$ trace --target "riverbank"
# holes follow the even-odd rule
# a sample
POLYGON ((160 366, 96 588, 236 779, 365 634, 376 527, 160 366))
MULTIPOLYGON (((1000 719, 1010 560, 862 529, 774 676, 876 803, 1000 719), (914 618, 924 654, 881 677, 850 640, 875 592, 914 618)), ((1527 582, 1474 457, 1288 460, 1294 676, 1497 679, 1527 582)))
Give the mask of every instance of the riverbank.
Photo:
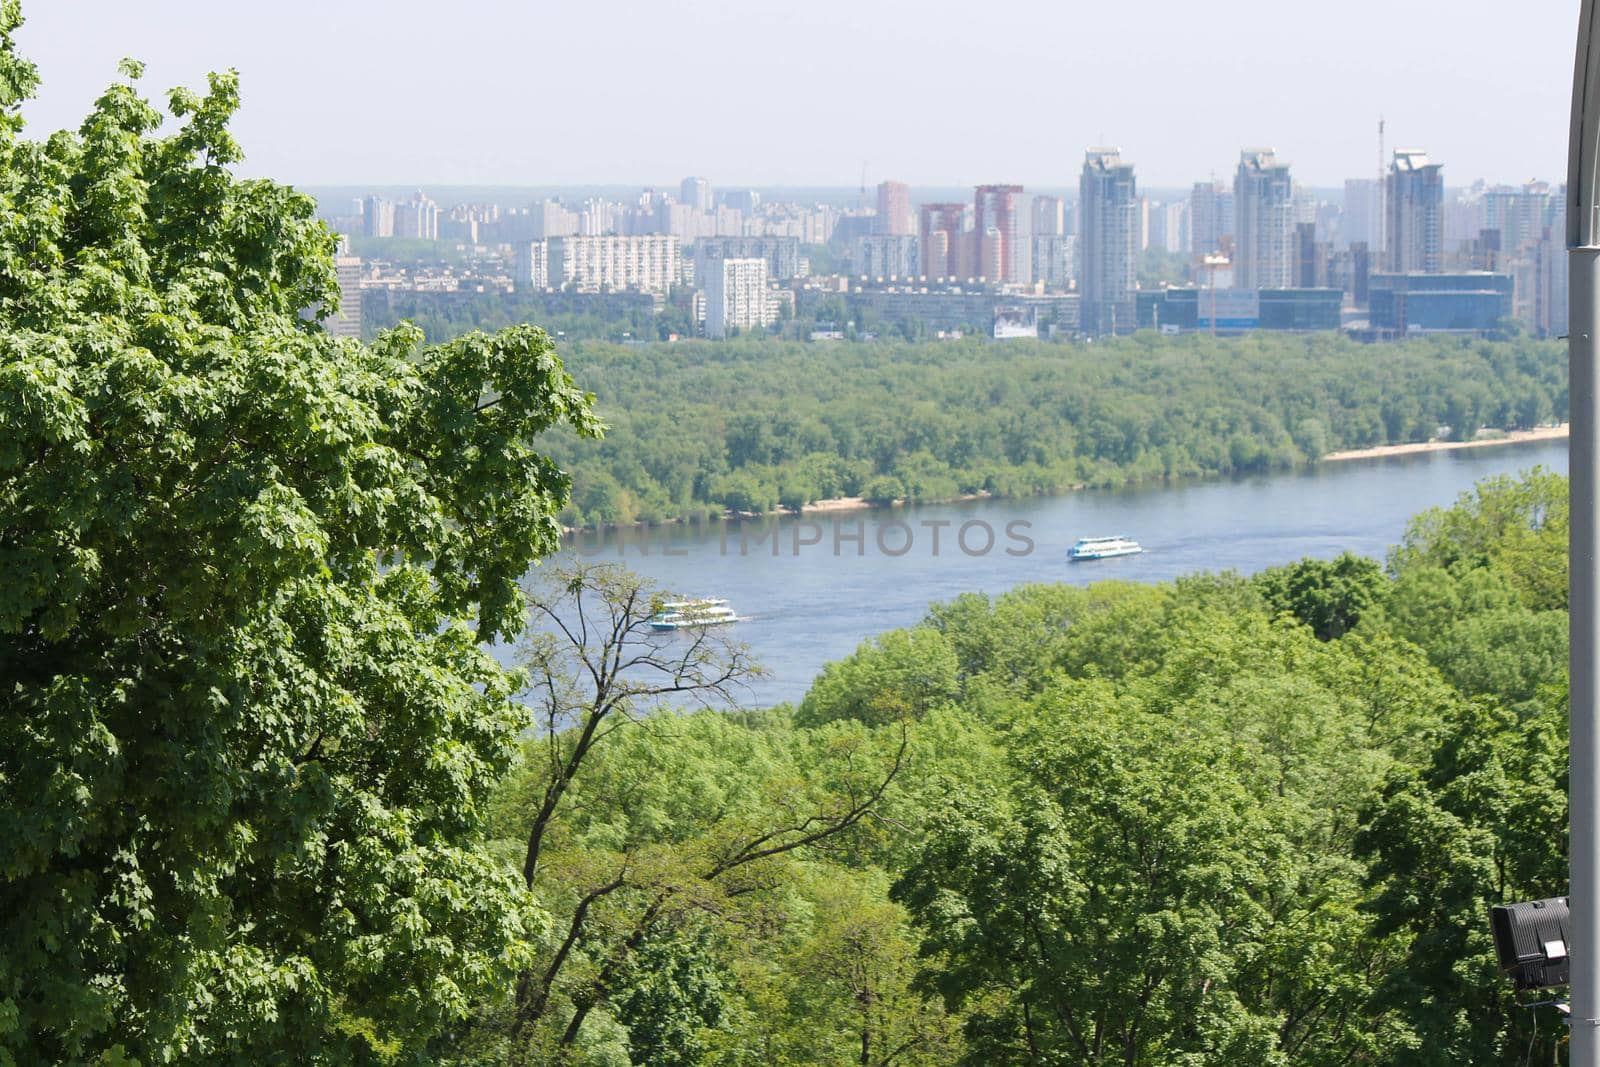
POLYGON ((1435 440, 1335 452, 1324 455, 1321 461, 1326 462, 1387 457, 1463 449, 1548 441, 1564 439, 1569 436, 1569 425, 1564 423, 1556 426, 1537 427, 1530 430, 1514 430, 1492 438, 1478 438, 1468 441, 1447 441, 1435 440))
MULTIPOLYGON (((1544 442, 1566 439, 1569 435, 1568 424, 1510 431, 1493 438, 1480 438, 1464 442, 1436 440, 1333 452, 1323 456, 1316 462, 1327 462, 1400 456, 1472 448, 1544 442)), ((913 501, 908 500, 874 501, 858 496, 832 498, 805 503, 798 511, 784 506, 769 512, 728 511, 711 521, 737 521, 762 518, 845 513, 879 507, 903 507, 913 503, 924 505, 960 503, 993 498, 986 490, 945 499, 913 501)), ((657 521, 608 524, 600 531, 590 527, 563 526, 563 535, 570 538, 585 533, 678 526, 695 520, 674 517, 657 521)), ((1082 491, 1087 485, 1078 482, 1052 493, 1029 495, 1058 496, 1082 491)), ((1217 472, 1181 479, 1183 481, 1202 481, 1227 476, 1217 472)))
MULTIPOLYGON (((871 501, 858 496, 826 499, 803 504, 799 514, 845 512, 882 506, 903 507, 914 502, 909 500, 871 501)), ((985 490, 972 493, 960 494, 952 498, 920 502, 945 504, 987 499, 993 495, 985 490)), ((796 514, 792 509, 782 508, 766 514, 777 516, 796 514)), ((1080 485, 1071 487, 1072 490, 1081 489, 1080 485)))
MULTIPOLYGON (((985 490, 944 499, 917 501, 898 499, 890 501, 879 500, 875 501, 857 496, 831 498, 805 503, 798 509, 782 507, 766 512, 728 511, 714 521, 726 521, 731 522, 751 519, 848 512, 880 507, 904 507, 913 503, 932 504, 945 504, 987 499, 994 495, 985 490)), ((592 527, 562 526, 563 536, 572 537, 582 533, 609 532, 626 529, 642 529, 682 525, 689 521, 679 516, 652 522, 641 521, 632 523, 606 524, 599 532, 592 527)), ((1080 484, 1069 487, 1067 491, 1081 490, 1084 486, 1080 484)))

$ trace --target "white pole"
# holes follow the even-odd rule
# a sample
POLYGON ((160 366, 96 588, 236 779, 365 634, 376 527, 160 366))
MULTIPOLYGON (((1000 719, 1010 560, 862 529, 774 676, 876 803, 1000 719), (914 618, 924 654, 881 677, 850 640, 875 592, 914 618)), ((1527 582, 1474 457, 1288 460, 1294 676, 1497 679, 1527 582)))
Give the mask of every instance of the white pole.
POLYGON ((1596 771, 1600 766, 1600 741, 1595 718, 1600 699, 1600 630, 1595 626, 1600 599, 1600 525, 1595 511, 1600 480, 1600 440, 1596 433, 1597 342, 1600 338, 1600 238, 1596 225, 1597 136, 1600 125, 1600 50, 1593 41, 1595 0, 1582 0, 1574 79, 1567 207, 1567 242, 1569 250, 1569 392, 1571 432, 1569 447, 1570 567, 1570 793, 1569 797, 1571 1066, 1600 1067, 1600 839, 1596 771))
POLYGON ((1595 771, 1600 764, 1600 738, 1595 724, 1600 636, 1595 623, 1600 594, 1596 514, 1597 463, 1596 406, 1596 340, 1600 333, 1595 311, 1600 308, 1600 248, 1582 247, 1569 252, 1571 316, 1569 341, 1571 433, 1569 446, 1570 540, 1570 818, 1571 1010, 1573 1067, 1600 1067, 1600 1002, 1600 954, 1597 950, 1597 855, 1600 851, 1596 814, 1600 804, 1595 771))

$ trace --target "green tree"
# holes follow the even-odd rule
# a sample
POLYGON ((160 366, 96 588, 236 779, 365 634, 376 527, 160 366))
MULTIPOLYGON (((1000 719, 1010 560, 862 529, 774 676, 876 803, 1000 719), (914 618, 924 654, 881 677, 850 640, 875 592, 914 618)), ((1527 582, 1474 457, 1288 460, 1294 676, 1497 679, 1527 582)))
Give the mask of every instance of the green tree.
POLYGON ((1342 636, 1358 623, 1362 615, 1376 603, 1384 590, 1385 583, 1382 568, 1373 560, 1346 552, 1331 561, 1309 559, 1264 571, 1255 577, 1254 584, 1273 609, 1293 616, 1310 627, 1320 640, 1331 640, 1342 636))
POLYGON ((1288 1062, 1310 1065, 1379 1062, 1405 1048, 1411 1035, 1392 1001, 1374 1000, 1371 993, 1394 968, 1409 939, 1362 910, 1370 883, 1354 844, 1361 813, 1389 774, 1408 771, 1430 758, 1439 721, 1460 700, 1417 648, 1364 628, 1335 641, 1320 642, 1307 627, 1275 619, 1252 582, 1225 574, 1159 587, 1023 588, 989 604, 971 595, 935 610, 935 622, 956 651, 964 673, 959 712, 990 722, 1009 765, 976 781, 947 774, 943 796, 911 779, 904 787, 926 814, 910 820, 921 839, 901 845, 900 892, 923 933, 927 980, 966 1014, 969 1062, 1288 1062))
POLYGON ((943 634, 928 626, 894 631, 864 643, 847 659, 827 665, 805 696, 795 716, 799 725, 816 725, 840 719, 852 719, 876 726, 925 715, 928 711, 954 699, 959 693, 958 664, 954 650, 943 634))
POLYGON ((878 872, 857 872, 821 866, 813 869, 807 895, 815 916, 808 936, 784 961, 793 979, 793 1043, 810 1055, 794 1057, 805 1062, 858 1064, 862 1067, 881 1067, 948 1062, 959 1043, 955 1025, 935 998, 913 984, 918 970, 917 941, 904 908, 888 899, 888 879, 878 872))
MULTIPOLYGON (((517 977, 510 1004, 488 1006, 483 1023, 506 1033, 509 1059, 517 1064, 576 1057, 588 1044, 584 1035, 623 1004, 665 997, 711 1026, 710 1001, 683 986, 667 988, 637 962, 641 948, 668 943, 671 932, 706 916, 719 920, 760 904, 785 882, 790 859, 831 844, 877 813, 907 757, 907 728, 876 736, 856 722, 805 732, 744 727, 723 714, 679 716, 670 703, 735 708, 739 689, 755 670, 742 646, 707 628, 660 635, 649 624, 664 595, 615 566, 578 566, 549 572, 529 601, 538 625, 530 630, 522 650, 539 725, 499 800, 498 835, 514 847, 525 885, 556 915, 554 934, 517 977)), ((692 1030, 685 1015, 671 1029, 681 1050, 692 1030)))
POLYGON ((1485 479, 1450 508, 1431 508, 1412 518, 1401 544, 1391 554, 1390 569, 1400 575, 1420 566, 1441 567, 1461 577, 1467 569, 1491 566, 1511 583, 1523 604, 1534 611, 1567 607, 1568 574, 1567 570, 1568 502, 1566 477, 1538 467, 1517 477, 1503 476, 1485 479))
POLYGON ((1397 768, 1364 811, 1357 845, 1369 866, 1370 902, 1380 932, 1402 939, 1400 963, 1374 986, 1373 1000, 1402 1019, 1410 1034, 1406 1062, 1428 1065, 1548 1061, 1560 1046, 1558 1029, 1517 1004, 1509 983, 1497 968, 1484 915, 1493 904, 1558 895, 1566 889, 1566 479, 1537 469, 1517 478, 1488 479, 1448 509, 1433 509, 1416 517, 1390 561, 1397 576, 1381 607, 1359 629, 1381 630, 1419 645, 1459 693, 1471 698, 1437 702, 1445 713, 1423 759, 1397 768))
POLYGON ((1276 1064, 1276 1023, 1270 1013, 1248 1003, 1240 988, 1254 958, 1266 950, 1274 920, 1266 900, 1288 872, 1290 849, 1271 812, 1255 802, 1232 770, 1240 755, 1194 736, 1170 719, 1120 707, 1102 684, 1078 688, 1015 747, 1022 779, 1011 797, 959 800, 897 890, 925 931, 925 950, 942 962, 932 979, 951 1004, 968 1010, 969 1063, 1276 1064))
POLYGON ((416 330, 397 329, 370 347, 335 339, 299 312, 336 303, 331 242, 308 198, 271 182, 235 179, 239 149, 226 127, 239 102, 233 74, 212 76, 208 93, 172 92, 170 133, 130 82, 109 88, 77 132, 26 141, 17 112, 36 76, 13 49, 18 3, 0 3, 0 567, 0 681, 8 720, 0 744, 0 1062, 361 1062, 376 1056, 420 1061, 425 1043, 522 959, 541 922, 526 893, 478 845, 483 802, 510 757, 519 719, 506 677, 481 645, 521 629, 520 575, 556 544, 568 480, 531 442, 557 424, 594 437, 600 427, 541 331, 526 327, 425 349, 416 330))
POLYGON ((645 940, 635 951, 622 990, 616 997, 616 1017, 628 1030, 630 1051, 634 1061, 664 1067, 692 1067, 703 1062, 707 1051, 704 1030, 722 1025, 724 1013, 724 990, 731 977, 718 960, 704 921, 645 940))
POLYGON ((1491 905, 1560 895, 1568 884, 1565 839, 1567 808, 1565 701, 1552 700, 1538 712, 1523 716, 1478 704, 1465 705, 1447 724, 1430 764, 1390 782, 1365 818, 1359 845, 1369 857, 1375 894, 1369 906, 1381 931, 1405 935, 1405 955, 1373 991, 1374 1002, 1386 1005, 1404 1019, 1412 1034, 1404 1061, 1428 1067, 1474 1067, 1513 1062, 1549 1062, 1561 1036, 1559 1025, 1539 1027, 1533 1014, 1518 1005, 1509 980, 1498 969, 1486 916, 1491 905))

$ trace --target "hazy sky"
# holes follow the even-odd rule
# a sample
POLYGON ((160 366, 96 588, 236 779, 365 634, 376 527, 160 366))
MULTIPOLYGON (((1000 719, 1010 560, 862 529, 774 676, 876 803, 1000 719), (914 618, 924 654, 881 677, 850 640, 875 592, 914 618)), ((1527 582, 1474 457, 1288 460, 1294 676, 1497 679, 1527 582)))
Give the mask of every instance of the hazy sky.
POLYGON ((207 69, 238 68, 245 102, 235 129, 248 154, 247 171, 297 183, 666 184, 701 173, 720 186, 845 185, 892 176, 922 186, 1008 181, 1034 186, 1074 186, 1086 144, 1119 144, 1146 186, 1174 186, 1233 171, 1241 145, 1274 145, 1303 183, 1325 186, 1376 171, 1378 114, 1388 119, 1389 146, 1423 147, 1445 165, 1446 183, 1564 179, 1566 129, 1578 4, 1573 0, 1356 0, 1311 4, 1298 0, 1034 0, 1030 3, 938 0, 587 0, 561 3, 488 0, 24 0, 23 50, 40 64, 45 87, 26 113, 34 130, 76 125, 124 55, 147 62, 146 91, 201 84, 207 69))

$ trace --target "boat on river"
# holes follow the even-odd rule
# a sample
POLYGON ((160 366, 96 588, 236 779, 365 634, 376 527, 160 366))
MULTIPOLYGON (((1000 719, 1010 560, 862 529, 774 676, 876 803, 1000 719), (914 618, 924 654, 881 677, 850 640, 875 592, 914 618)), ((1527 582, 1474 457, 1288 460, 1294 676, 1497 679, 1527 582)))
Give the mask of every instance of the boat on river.
POLYGON ((1069 549, 1068 556, 1070 561, 1090 561, 1139 554, 1145 551, 1138 542, 1123 536, 1081 538, 1069 549))
POLYGON ((664 632, 686 629, 695 629, 734 623, 740 620, 726 598, 697 598, 663 602, 651 617, 650 624, 653 630, 664 632))

